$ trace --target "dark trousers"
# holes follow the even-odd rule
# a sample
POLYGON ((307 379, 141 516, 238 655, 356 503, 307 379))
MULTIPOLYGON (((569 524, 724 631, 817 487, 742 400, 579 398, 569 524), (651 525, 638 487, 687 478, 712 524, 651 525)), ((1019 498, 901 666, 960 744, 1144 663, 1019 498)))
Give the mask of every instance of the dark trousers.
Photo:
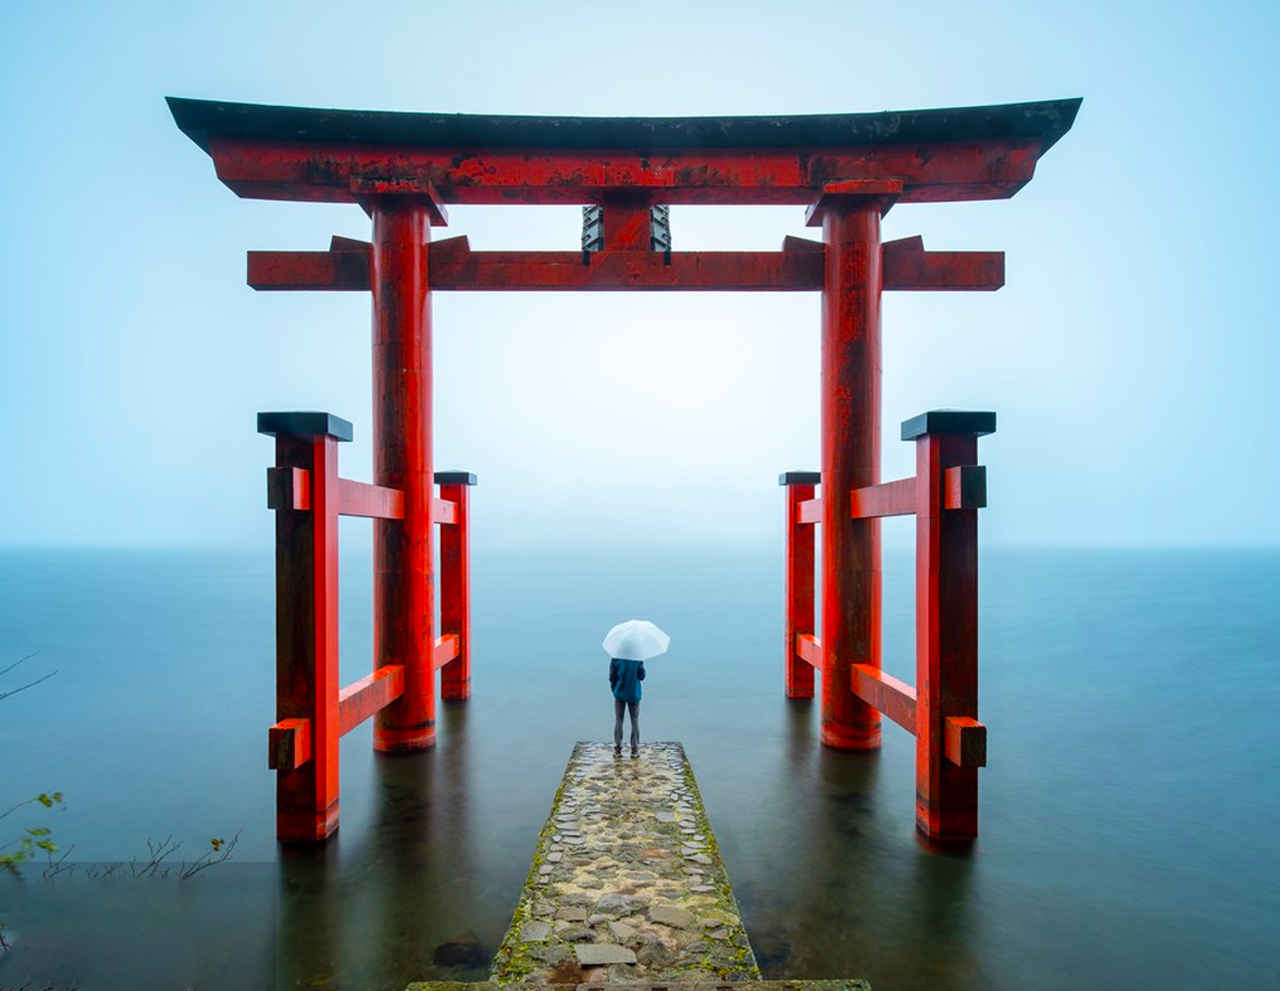
POLYGON ((632 752, 637 752, 639 744, 639 725, 638 720, 639 702, 624 702, 615 700, 615 712, 614 741, 615 751, 620 751, 622 746, 622 740, 624 713, 629 710, 630 716, 630 745, 632 752))

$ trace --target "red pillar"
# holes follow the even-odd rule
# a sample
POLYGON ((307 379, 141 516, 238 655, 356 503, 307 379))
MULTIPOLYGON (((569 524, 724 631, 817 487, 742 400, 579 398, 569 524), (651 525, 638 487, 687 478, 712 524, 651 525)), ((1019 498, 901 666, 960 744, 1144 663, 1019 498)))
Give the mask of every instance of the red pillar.
POLYGON ((923 414, 902 424, 902 439, 917 441, 916 681, 917 829, 931 839, 943 842, 971 842, 977 835, 978 766, 985 761, 985 730, 977 721, 978 683, 977 508, 985 503, 985 476, 981 467, 948 473, 948 469, 977 465, 977 437, 995 431, 995 413, 940 410, 923 414))
POLYGON ((469 490, 476 482, 476 476, 465 471, 435 472, 435 480, 441 486, 440 497, 456 505, 455 523, 442 525, 440 558, 441 614, 441 636, 453 634, 459 637, 459 654, 441 668, 441 697, 445 699, 466 699, 470 697, 471 652, 470 575, 470 552, 469 490))
POLYGON ((786 698, 812 698, 814 694, 814 668, 799 656, 796 647, 797 634, 815 634, 814 571, 815 534, 813 524, 800 524, 797 517, 800 503, 813 499, 821 475, 817 472, 786 472, 778 480, 787 489, 786 506, 786 564, 785 593, 786 607, 784 656, 786 698))
POLYGON ((326 413, 312 412, 258 414, 258 431, 276 437, 276 467, 269 472, 269 504, 276 512, 277 727, 287 727, 287 754, 270 762, 277 770, 277 838, 282 842, 314 842, 326 839, 339 825, 338 620, 338 489, 337 442, 352 440, 351 423, 326 413))
POLYGON ((374 668, 391 664, 404 664, 405 693, 375 716, 374 747, 384 752, 428 748, 435 740, 434 621, 431 423, 432 382, 430 309, 427 262, 431 207, 418 198, 387 196, 373 199, 368 207, 373 219, 372 262, 373 318, 373 397, 374 483, 404 491, 404 519, 378 521, 374 525, 374 668))
POLYGON ((839 749, 876 749, 881 743, 880 714, 852 692, 851 665, 861 663, 880 667, 880 612, 881 604, 880 531, 878 519, 850 519, 850 490, 879 482, 881 379, 881 274, 880 218, 892 201, 891 188, 883 183, 841 183, 861 190, 852 194, 825 194, 810 213, 810 224, 821 218, 825 245, 825 273, 822 306, 821 458, 822 500, 822 640, 823 656, 821 741, 839 749))

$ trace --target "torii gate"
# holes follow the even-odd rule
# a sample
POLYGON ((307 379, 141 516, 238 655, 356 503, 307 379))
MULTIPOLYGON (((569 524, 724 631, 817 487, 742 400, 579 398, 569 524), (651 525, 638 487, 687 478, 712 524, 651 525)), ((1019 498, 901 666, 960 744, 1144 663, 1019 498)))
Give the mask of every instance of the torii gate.
POLYGON ((985 504, 985 477, 976 462, 976 436, 994 431, 995 414, 932 411, 902 425, 919 450, 917 477, 880 484, 881 290, 996 290, 1004 283, 1002 252, 926 252, 919 237, 881 243, 880 219, 893 204, 1008 198, 1030 181, 1037 161, 1072 125, 1081 100, 904 112, 773 117, 601 118, 453 115, 304 109, 168 98, 177 126, 212 157, 219 179, 242 198, 357 203, 373 218, 371 243, 336 237, 324 252, 249 252, 248 281, 256 290, 371 290, 373 302, 374 485, 338 478, 335 443, 351 438, 351 424, 327 413, 261 413, 258 428, 277 437, 277 466, 270 472, 270 505, 277 510, 277 725, 271 729, 271 766, 278 770, 278 838, 287 843, 324 841, 338 825, 338 738, 376 712, 375 748, 386 751, 422 749, 434 743, 435 669, 442 668, 443 697, 469 696, 469 598, 467 588, 467 473, 432 473, 430 292, 452 290, 663 290, 822 291, 821 472, 783 474, 788 490, 787 695, 813 696, 813 667, 822 672, 822 743, 838 749, 877 749, 882 711, 917 736, 917 827, 932 840, 967 842, 977 835, 977 767, 985 761, 985 729, 977 720, 976 508, 985 504), (472 251, 465 236, 430 243, 431 228, 447 225, 446 204, 580 204, 603 209, 602 227, 576 251, 472 251), (822 227, 822 243, 788 237, 780 252, 677 252, 655 229, 654 208, 675 204, 805 205, 807 224, 822 227), (336 519, 340 513, 375 517, 374 674, 339 692, 337 679, 336 519), (904 512, 918 514, 917 691, 880 671, 880 517, 904 512), (813 636, 813 530, 822 524, 822 641, 813 636), (442 548, 442 637, 434 628, 433 523, 446 525, 442 548))

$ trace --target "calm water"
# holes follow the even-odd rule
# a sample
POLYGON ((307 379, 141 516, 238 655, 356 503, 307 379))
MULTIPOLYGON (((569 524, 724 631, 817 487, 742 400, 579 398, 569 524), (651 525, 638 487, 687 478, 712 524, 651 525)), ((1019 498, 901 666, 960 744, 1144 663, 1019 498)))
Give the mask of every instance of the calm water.
MULTIPOLYGON (((435 947, 469 933, 490 953, 504 934, 539 830, 575 739, 603 739, 611 719, 601 635, 614 621, 643 615, 672 633, 672 654, 651 664, 642 716, 646 738, 684 741, 767 977, 867 977, 877 989, 1256 989, 1280 987, 1280 678, 1280 554, 1214 552, 983 552, 981 713, 990 730, 989 765, 981 774, 981 841, 970 857, 939 857, 914 840, 912 738, 889 723, 879 756, 833 754, 816 744, 817 705, 782 698, 780 552, 476 554, 474 698, 441 711, 439 745, 427 754, 388 758, 372 754, 367 724, 342 742, 342 831, 324 853, 278 857, 273 837, 273 775, 266 767, 265 729, 273 720, 273 576, 270 556, 182 552, 0 553, 0 667, 33 649, 41 653, 0 680, 0 691, 55 668, 54 679, 0 703, 0 810, 41 790, 62 789, 67 809, 0 820, 0 840, 27 824, 48 824, 81 867, 73 878, 0 883, 0 914, 15 947, 0 963, 0 985, 97 989, 402 988, 411 978, 484 979, 487 969, 435 965, 435 947), (84 864, 145 855, 147 838, 182 840, 186 854, 242 830, 234 859, 189 882, 83 877, 84 864)), ((370 630, 367 550, 343 558, 343 681, 367 673, 370 630)), ((886 565, 886 668, 913 682, 910 558, 890 551, 886 565)))

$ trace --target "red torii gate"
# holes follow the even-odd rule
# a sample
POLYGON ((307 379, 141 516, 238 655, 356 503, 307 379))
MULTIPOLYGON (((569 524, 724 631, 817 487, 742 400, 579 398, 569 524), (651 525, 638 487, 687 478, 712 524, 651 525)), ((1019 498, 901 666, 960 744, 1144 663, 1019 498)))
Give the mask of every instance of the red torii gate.
POLYGON ((431 451, 431 290, 663 290, 822 291, 822 473, 788 473, 787 694, 813 695, 812 666, 822 671, 822 743, 841 749, 876 749, 882 711, 917 735, 917 825, 931 839, 968 841, 976 835, 976 767, 985 760, 985 730, 976 720, 976 507, 986 502, 974 437, 994 430, 994 415, 933 411, 903 425, 920 450, 918 476, 880 485, 881 290, 995 290, 1004 283, 1002 252, 927 252, 919 237, 881 243, 880 219, 893 204, 1009 198, 1031 179, 1038 160, 1072 125, 1080 100, 926 111, 775 117, 633 118, 522 117, 316 110, 168 98, 176 122, 213 160, 219 179, 241 197, 359 204, 373 219, 371 242, 334 237, 327 252, 249 252, 248 281, 257 290, 356 290, 373 292, 374 486, 337 478, 336 442, 350 439, 351 424, 324 413, 261 414, 258 428, 278 437, 269 504, 277 509, 278 724, 272 730, 272 766, 279 770, 278 835, 282 841, 322 841, 338 826, 337 739, 376 712, 375 748, 388 751, 422 749, 434 743, 434 670, 442 666, 445 697, 469 695, 466 494, 473 475, 433 473, 431 451), (780 252, 681 252, 651 248, 651 207, 674 204, 806 205, 808 225, 822 227, 822 242, 787 237, 780 252), (472 251, 465 236, 430 243, 431 228, 447 226, 446 204, 581 204, 603 206, 603 247, 578 251, 472 251), (375 517, 374 674, 340 692, 336 681, 336 518, 341 512, 375 517), (921 694, 880 672, 880 516, 909 512, 918 513, 918 682, 921 694), (444 637, 434 629, 433 522, 446 525, 444 637), (813 637, 813 522, 823 525, 822 641, 813 637))

